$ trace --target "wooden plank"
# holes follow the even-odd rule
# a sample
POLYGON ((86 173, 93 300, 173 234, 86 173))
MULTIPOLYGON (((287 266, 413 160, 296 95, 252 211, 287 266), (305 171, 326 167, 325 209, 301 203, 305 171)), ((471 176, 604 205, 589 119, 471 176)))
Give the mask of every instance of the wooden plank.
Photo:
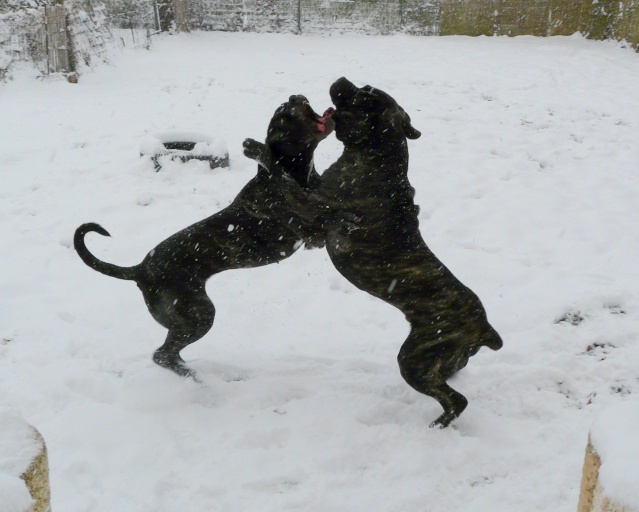
POLYGON ((69 45, 66 18, 66 10, 64 6, 60 5, 53 5, 55 6, 45 7, 45 21, 47 33, 47 42, 49 62, 49 72, 70 72, 69 45))
POLYGON ((546 36, 548 31, 549 7, 549 0, 501 0, 497 9, 497 18, 498 34, 512 36, 523 35, 546 36))

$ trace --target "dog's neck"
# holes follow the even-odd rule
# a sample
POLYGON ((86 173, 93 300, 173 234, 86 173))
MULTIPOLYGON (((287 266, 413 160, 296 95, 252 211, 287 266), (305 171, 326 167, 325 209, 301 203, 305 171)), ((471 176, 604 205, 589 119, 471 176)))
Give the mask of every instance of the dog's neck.
POLYGON ((343 162, 354 162, 362 160, 366 162, 375 162, 379 165, 391 165, 398 168, 402 171, 406 172, 408 168, 408 149, 406 143, 398 147, 390 148, 386 146, 369 146, 359 145, 345 146, 342 154, 340 158, 343 162))
POLYGON ((313 160, 313 151, 307 151, 294 155, 281 155, 273 154, 273 163, 296 180, 300 186, 305 187, 308 185, 310 175, 314 167, 313 160))

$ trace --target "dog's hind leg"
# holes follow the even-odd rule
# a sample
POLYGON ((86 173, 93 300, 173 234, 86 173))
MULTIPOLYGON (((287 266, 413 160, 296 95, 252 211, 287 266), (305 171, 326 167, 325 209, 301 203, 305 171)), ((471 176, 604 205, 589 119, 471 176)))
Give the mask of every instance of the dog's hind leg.
POLYGON ((153 361, 160 366, 170 370, 182 377, 189 377, 198 382, 200 382, 195 372, 187 366, 182 358, 179 354, 181 350, 190 344, 198 340, 202 336, 193 336, 188 333, 169 330, 165 343, 154 352, 153 361))
POLYGON ((187 367, 179 352, 189 345, 200 339, 209 331, 213 324, 215 315, 215 309, 203 286, 183 294, 163 294, 162 300, 157 300, 152 306, 147 302, 152 315, 160 324, 169 329, 165 342, 154 352, 153 361, 158 365, 168 369, 183 377, 190 377, 197 381, 196 373, 187 367))
POLYGON ((465 366, 470 356, 477 352, 479 348, 459 347, 452 347, 445 344, 432 346, 418 342, 417 330, 413 329, 408 338, 401 348, 398 357, 398 361, 402 377, 415 390, 431 397, 438 401, 444 410, 443 414, 430 424, 430 428, 442 428, 447 426, 462 413, 468 404, 466 398, 447 384, 446 379, 465 366))
POLYGON ((432 428, 442 428, 446 427, 462 413, 468 404, 468 400, 460 393, 456 391, 447 384, 444 379, 430 379, 429 386, 424 392, 437 400, 444 409, 444 412, 434 421, 429 426, 432 428))

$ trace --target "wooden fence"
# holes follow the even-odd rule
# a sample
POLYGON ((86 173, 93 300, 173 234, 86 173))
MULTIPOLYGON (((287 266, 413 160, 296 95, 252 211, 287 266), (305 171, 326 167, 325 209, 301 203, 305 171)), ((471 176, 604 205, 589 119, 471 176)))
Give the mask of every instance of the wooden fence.
POLYGON ((0 14, 0 80, 13 60, 32 60, 44 73, 57 72, 73 75, 79 65, 90 66, 93 59, 106 60, 106 39, 113 38, 109 26, 130 30, 135 45, 136 30, 144 32, 141 37, 147 47, 150 35, 159 30, 187 31, 191 29, 235 31, 310 33, 357 32, 368 34, 404 33, 418 35, 509 35, 533 35, 537 36, 570 35, 578 31, 590 38, 624 40, 639 51, 639 0, 333 0, 105 0, 93 2, 85 0, 56 0, 59 4, 47 7, 36 22, 38 9, 31 9, 29 15, 22 13, 0 14))
POLYGON ((353 0, 349 1, 327 0, 179 0, 188 3, 189 25, 193 28, 208 30, 283 32, 310 33, 338 31, 374 34, 405 33, 420 35, 510 35, 533 35, 537 36, 568 35, 579 32, 593 39, 624 39, 637 49, 639 45, 639 0, 373 0, 353 0))
POLYGON ((591 0, 441 0, 442 12, 441 35, 534 35, 538 36, 567 35, 580 32, 593 39, 606 39, 611 38, 628 41, 635 49, 639 44, 639 0, 599 0, 595 3, 591 0))
POLYGON ((189 24, 192 28, 207 30, 308 33, 345 32, 356 32, 370 34, 388 34, 400 32, 422 35, 437 35, 441 9, 440 4, 441 0, 357 0, 347 1, 325 0, 181 0, 188 1, 189 24))

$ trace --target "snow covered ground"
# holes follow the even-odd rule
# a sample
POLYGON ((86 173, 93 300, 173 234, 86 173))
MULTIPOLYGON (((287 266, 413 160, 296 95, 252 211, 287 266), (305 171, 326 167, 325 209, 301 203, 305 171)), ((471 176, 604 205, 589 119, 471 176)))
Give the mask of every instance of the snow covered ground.
MULTIPOLYGON (((150 50, 126 50, 73 85, 61 80, 36 80, 27 72, 0 87, 0 290, 0 409, 21 415, 42 432, 49 448, 53 510, 69 512, 353 511, 358 512, 573 512, 576 508, 587 433, 603 409, 637 402, 639 395, 639 174, 639 56, 614 44, 569 38, 435 38, 194 33, 157 39, 150 50), (240 150, 244 137, 263 139, 272 111, 291 94, 304 93, 318 112, 329 106, 328 86, 340 76, 389 91, 411 116, 422 137, 410 142, 411 171, 424 239, 448 267, 479 295, 506 345, 500 352, 481 351, 451 383, 470 399, 469 407, 451 429, 429 430, 426 426, 442 412, 434 400, 415 393, 400 378, 395 357, 409 329, 400 312, 354 288, 335 271, 323 250, 301 251, 279 264, 258 269, 226 271, 210 280, 207 288, 217 308, 216 324, 206 337, 182 353, 204 382, 184 381, 150 362, 166 333, 149 315, 135 284, 108 278, 85 267, 71 247, 72 232, 81 222, 96 221, 114 237, 88 236, 88 246, 101 258, 123 265, 137 264, 150 248, 177 230, 226 206, 256 171, 240 150), (231 169, 209 171, 206 162, 169 163, 157 174, 148 158, 139 158, 140 141, 150 134, 168 131, 199 131, 227 140, 231 169)), ((317 169, 325 169, 341 153, 341 144, 331 136, 316 152, 317 169)))

